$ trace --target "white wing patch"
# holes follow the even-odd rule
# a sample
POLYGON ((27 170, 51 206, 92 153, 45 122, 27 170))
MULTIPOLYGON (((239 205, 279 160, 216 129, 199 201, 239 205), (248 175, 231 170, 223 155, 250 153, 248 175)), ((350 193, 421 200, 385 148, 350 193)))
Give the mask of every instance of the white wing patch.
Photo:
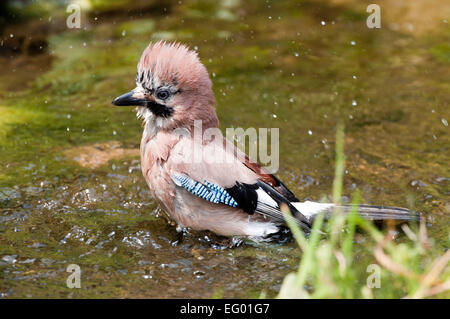
POLYGON ((322 212, 328 211, 334 207, 334 204, 326 203, 319 203, 310 201, 306 201, 304 202, 291 202, 292 205, 302 214, 306 217, 310 217, 322 212))
POLYGON ((256 192, 258 196, 258 201, 265 204, 275 208, 278 208, 278 205, 276 201, 271 198, 269 194, 267 194, 260 186, 256 191, 256 192))

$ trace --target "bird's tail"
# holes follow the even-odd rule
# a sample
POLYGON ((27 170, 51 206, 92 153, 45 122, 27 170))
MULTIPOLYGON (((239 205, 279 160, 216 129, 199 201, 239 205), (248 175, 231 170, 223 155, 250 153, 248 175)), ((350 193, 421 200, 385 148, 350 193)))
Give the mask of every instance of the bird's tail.
MULTIPOLYGON (((369 220, 388 220, 411 221, 420 219, 420 214, 416 213, 404 208, 384 206, 364 205, 357 205, 357 213, 363 218, 369 220)), ((338 210, 344 213, 349 213, 355 205, 347 205, 337 206, 334 204, 311 202, 313 201, 306 201, 304 202, 292 202, 292 205, 306 217, 311 223, 319 213, 323 213, 326 219, 329 219, 334 211, 338 210)))

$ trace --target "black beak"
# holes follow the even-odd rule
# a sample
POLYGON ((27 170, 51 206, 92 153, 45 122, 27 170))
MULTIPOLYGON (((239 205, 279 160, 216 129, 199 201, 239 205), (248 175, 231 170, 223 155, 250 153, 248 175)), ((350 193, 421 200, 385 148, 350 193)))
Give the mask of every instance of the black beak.
POLYGON ((133 91, 126 93, 116 98, 111 103, 117 106, 145 106, 147 102, 145 99, 138 99, 133 97, 134 92, 133 91))

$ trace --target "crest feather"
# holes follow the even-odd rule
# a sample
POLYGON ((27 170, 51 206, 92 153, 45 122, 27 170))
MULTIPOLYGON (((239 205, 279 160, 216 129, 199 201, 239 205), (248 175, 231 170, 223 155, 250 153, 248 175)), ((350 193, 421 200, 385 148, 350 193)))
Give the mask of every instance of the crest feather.
POLYGON ((211 82, 207 71, 201 62, 196 51, 190 49, 186 46, 178 42, 173 42, 169 43, 161 40, 155 43, 150 43, 141 56, 138 66, 138 79, 142 79, 142 82, 148 83, 152 81, 157 81, 161 83, 170 83, 175 85, 182 84, 200 88, 205 85, 211 87, 211 82))

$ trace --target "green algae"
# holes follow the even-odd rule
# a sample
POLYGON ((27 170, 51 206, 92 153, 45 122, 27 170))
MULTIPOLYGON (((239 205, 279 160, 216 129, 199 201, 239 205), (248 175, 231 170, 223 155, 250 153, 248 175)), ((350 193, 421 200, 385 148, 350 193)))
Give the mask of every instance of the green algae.
POLYGON ((443 63, 449 64, 450 62, 450 45, 447 43, 443 43, 435 46, 430 50, 431 54, 439 61, 443 63))

